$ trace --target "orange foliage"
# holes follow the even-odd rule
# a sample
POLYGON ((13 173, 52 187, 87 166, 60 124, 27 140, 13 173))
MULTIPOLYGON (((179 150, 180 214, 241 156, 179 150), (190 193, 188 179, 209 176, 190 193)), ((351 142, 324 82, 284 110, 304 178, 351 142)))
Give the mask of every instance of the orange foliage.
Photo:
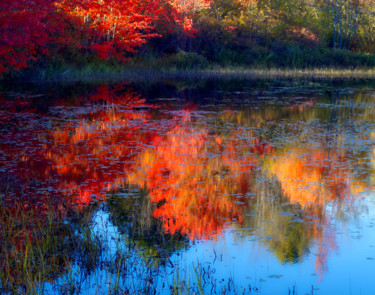
POLYGON ((294 26, 287 30, 287 31, 292 39, 295 41, 299 41, 303 40, 311 42, 311 44, 316 44, 321 43, 318 35, 312 31, 304 27, 300 26, 294 26))

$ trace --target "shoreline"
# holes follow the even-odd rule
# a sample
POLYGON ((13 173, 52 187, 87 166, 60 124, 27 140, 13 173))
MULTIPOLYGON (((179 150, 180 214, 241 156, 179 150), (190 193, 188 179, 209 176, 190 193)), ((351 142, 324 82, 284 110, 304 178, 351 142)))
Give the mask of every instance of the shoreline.
POLYGON ((359 81, 370 80, 375 80, 375 68, 361 69, 314 68, 308 69, 283 69, 279 68, 263 69, 236 67, 223 67, 204 69, 188 69, 166 68, 159 69, 135 67, 136 68, 122 67, 113 67, 93 66, 89 65, 80 69, 74 68, 70 68, 59 71, 59 70, 48 71, 43 70, 26 75, 21 75, 12 79, 0 79, 1 82, 21 83, 62 82, 82 82, 87 83, 110 82, 118 82, 125 81, 130 82, 145 81, 160 82, 168 80, 251 80, 302 80, 325 81, 348 81, 352 80, 359 81))

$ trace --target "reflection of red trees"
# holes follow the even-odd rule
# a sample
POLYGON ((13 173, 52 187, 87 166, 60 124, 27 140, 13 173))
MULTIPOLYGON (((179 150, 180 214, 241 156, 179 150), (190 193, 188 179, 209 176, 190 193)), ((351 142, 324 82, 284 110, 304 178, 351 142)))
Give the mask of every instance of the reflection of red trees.
POLYGON ((60 103, 56 100, 52 109, 54 118, 42 115, 37 119, 31 103, 25 104, 26 114, 21 116, 24 129, 13 121, 14 130, 7 134, 2 134, 3 139, 1 146, 5 154, 1 161, 4 163, 4 170, 25 183, 29 182, 29 193, 34 196, 25 201, 32 207, 31 200, 35 203, 43 203, 47 196, 54 195, 64 201, 60 206, 60 211, 79 205, 87 205, 95 199, 105 199, 106 192, 121 185, 127 180, 142 185, 147 184, 153 202, 160 206, 153 213, 164 221, 165 229, 171 233, 179 231, 193 237, 209 237, 221 232, 226 223, 242 220, 241 212, 245 204, 245 196, 248 191, 248 175, 258 163, 255 156, 267 152, 269 146, 254 139, 248 142, 241 141, 241 134, 234 134, 230 137, 210 136, 206 130, 188 130, 190 112, 186 109, 163 125, 164 130, 172 129, 163 136, 158 129, 160 121, 150 120, 150 113, 146 111, 135 111, 134 108, 148 107, 140 96, 129 90, 125 91, 117 87, 100 86, 89 98, 77 99, 77 106, 59 107, 60 103), (128 177, 129 173, 140 166, 140 175, 133 173, 128 177), (32 109, 32 123, 27 121, 31 116, 27 109, 32 109), (87 105, 88 100, 95 104, 87 105))
POLYGON ((131 109, 135 108, 144 107, 146 106, 145 101, 141 96, 131 89, 126 89, 125 92, 122 86, 116 86, 110 87, 107 85, 97 86, 96 93, 90 96, 90 102, 104 102, 109 104, 113 104, 119 107, 123 106, 127 109, 131 109))
POLYGON ((98 198, 104 198, 106 191, 124 181, 127 172, 134 164, 133 157, 143 149, 142 145, 152 140, 154 135, 146 130, 141 130, 147 122, 148 115, 146 111, 135 111, 134 108, 147 107, 142 99, 131 90, 123 91, 119 87, 110 88, 104 85, 88 99, 97 105, 82 107, 60 108, 52 109, 56 116, 52 118, 35 113, 30 100, 18 98, 4 101, 0 115, 0 121, 9 124, 9 130, 0 133, 1 161, 1 172, 6 172, 23 181, 33 195, 43 200, 45 195, 52 194, 68 197, 73 203, 88 204, 94 196, 98 198), (58 123, 62 118, 66 123, 58 123), (97 104, 100 101, 106 104, 97 104))
POLYGON ((11 99, 7 99, 0 95, 0 125, 9 128, 7 129, 12 129, 17 126, 13 122, 23 120, 24 116, 26 120, 32 121, 31 120, 35 119, 35 114, 31 113, 37 110, 31 106, 30 99, 18 97, 19 96, 12 97, 11 99))
POLYGON ((84 123, 72 128, 66 128, 60 131, 55 131, 52 136, 54 145, 49 151, 54 151, 46 154, 47 158, 58 164, 55 168, 56 173, 64 178, 59 183, 63 183, 63 187, 78 196, 80 201, 86 204, 92 200, 92 195, 104 197, 106 192, 112 187, 117 186, 125 179, 126 173, 134 164, 133 157, 142 150, 142 144, 148 141, 153 135, 138 133, 141 124, 147 117, 134 113, 130 112, 123 114, 116 114, 116 120, 111 120, 111 115, 100 113, 99 116, 100 120, 88 124, 84 123), (128 122, 134 120, 137 124, 128 126, 128 122))
POLYGON ((188 235, 190 239, 214 237, 231 223, 242 221, 242 212, 246 204, 246 194, 249 190, 248 183, 248 177, 258 164, 257 157, 254 157, 254 153, 264 152, 265 146, 258 141, 254 140, 253 144, 245 147, 241 145, 239 139, 235 135, 227 140, 221 137, 209 136, 206 130, 189 129, 188 127, 177 126, 164 137, 156 140, 154 149, 150 149, 140 156, 140 171, 130 176, 128 180, 146 186, 150 192, 151 201, 158 204, 157 209, 154 210, 154 216, 162 219, 166 230, 171 233, 179 232, 188 235))
POLYGON ((119 88, 103 86, 88 98, 78 99, 77 106, 61 107, 57 100, 52 109, 53 117, 35 114, 30 102, 26 107, 26 114, 21 115, 23 128, 16 122, 11 122, 13 128, 10 133, 2 133, 1 149, 4 153, 2 159, 4 172, 9 172, 27 186, 30 197, 22 204, 45 213, 47 209, 46 202, 52 195, 61 202, 57 207, 61 214, 78 205, 87 205, 95 199, 105 199, 106 192, 121 185, 126 181, 146 185, 150 192, 151 200, 158 205, 153 214, 163 220, 166 231, 173 233, 178 231, 191 237, 207 238, 217 235, 230 223, 242 221, 241 213, 246 203, 246 194, 249 190, 248 177, 259 163, 257 157, 269 151, 269 146, 257 140, 244 141, 241 134, 234 134, 227 138, 209 135, 206 129, 188 129, 191 120, 189 110, 184 110, 173 119, 164 122, 162 130, 170 130, 165 136, 165 131, 160 131, 159 120, 150 120, 151 112, 133 109, 148 107, 142 98, 131 91, 123 91, 119 88), (88 100, 95 104, 87 105, 88 100), (27 112, 28 107, 34 114, 27 112), (137 166, 140 172, 134 172, 137 166), (32 122, 27 121, 32 117, 32 122))
MULTIPOLYGON (((59 218, 66 216, 79 205, 87 205, 95 199, 104 199, 108 189, 118 186, 123 183, 127 173, 135 164, 134 157, 143 150, 143 145, 152 141, 153 135, 148 129, 142 129, 148 122, 149 114, 145 111, 138 111, 133 108, 146 107, 144 100, 130 90, 124 92, 117 88, 100 87, 95 95, 87 99, 77 99, 75 107, 52 107, 53 117, 35 111, 31 97, 1 98, 0 115, 0 180, 1 211, 0 226, 7 226, 0 239, 7 241, 7 245, 11 245, 8 251, 0 253, 1 258, 0 269, 16 280, 18 272, 24 268, 25 257, 30 257, 40 247, 47 228, 49 234, 64 241, 67 228, 61 226, 55 229, 55 225, 61 225, 59 218), (95 104, 80 107, 81 102, 94 101, 95 104)), ((64 265, 64 258, 51 256, 45 258, 51 266, 51 272, 59 272, 59 266, 64 265)), ((61 251, 59 244, 47 243, 54 253, 61 251)))

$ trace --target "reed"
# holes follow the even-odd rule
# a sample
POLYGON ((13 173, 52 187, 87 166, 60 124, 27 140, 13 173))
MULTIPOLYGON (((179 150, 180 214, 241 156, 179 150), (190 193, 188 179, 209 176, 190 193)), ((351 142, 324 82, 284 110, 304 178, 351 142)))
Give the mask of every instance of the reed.
MULTIPOLYGON (((155 220, 140 220, 145 210, 149 210, 150 203, 146 195, 136 202, 142 201, 139 211, 128 212, 138 221, 133 223, 151 237, 142 236, 141 232, 133 228, 126 234, 118 230, 125 225, 120 222, 127 213, 123 209, 113 213, 111 221, 115 227, 99 232, 96 227, 101 210, 108 209, 109 204, 94 205, 83 210, 73 208, 62 215, 59 211, 63 205, 59 200, 52 200, 54 196, 43 196, 51 202, 44 202, 42 206, 37 206, 42 201, 36 199, 34 203, 30 203, 31 196, 19 181, 5 177, 0 185, 0 294, 28 294, 32 295, 49 294, 205 294, 252 294, 256 290, 250 286, 238 288, 231 277, 223 281, 215 276, 216 270, 211 266, 206 266, 199 262, 189 266, 172 263, 170 259, 171 252, 187 241, 183 238, 162 233, 155 220), (148 252, 149 244, 142 244, 141 239, 157 244, 154 248, 165 247, 164 251, 148 252), (155 230, 160 232, 155 234, 155 230)), ((125 199, 118 198, 112 205, 119 207, 128 206, 125 199)))
POLYGON ((234 80, 283 80, 288 79, 292 80, 338 81, 361 80, 375 80, 375 68, 354 68, 350 69, 330 68, 290 69, 275 68, 265 69, 256 69, 241 67, 220 67, 212 66, 206 69, 196 69, 160 68, 117 67, 104 66, 96 67, 91 65, 87 65, 79 69, 73 68, 62 71, 57 71, 47 74, 35 74, 29 79, 34 81, 83 82, 89 83, 131 81, 155 81, 153 82, 172 80, 234 80))

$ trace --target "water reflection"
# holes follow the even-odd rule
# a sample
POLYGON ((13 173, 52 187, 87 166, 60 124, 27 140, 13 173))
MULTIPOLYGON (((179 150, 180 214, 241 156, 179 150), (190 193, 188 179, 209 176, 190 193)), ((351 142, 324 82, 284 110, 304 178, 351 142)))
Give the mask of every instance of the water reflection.
MULTIPOLYGON (((248 181, 259 166, 259 159, 265 152, 267 145, 255 138, 248 142, 248 146, 239 147, 236 134, 228 138, 208 134, 208 130, 192 128, 188 126, 176 126, 155 143, 156 148, 150 148, 143 152, 137 161, 140 165, 138 172, 129 176, 129 182, 143 186, 149 191, 151 202, 158 204, 157 208, 152 212, 154 216, 160 218, 163 222, 165 230, 173 234, 177 232, 188 235, 189 239, 207 239, 216 238, 225 227, 230 227, 232 223, 242 223, 242 211, 247 205, 250 189, 248 181)), ((188 120, 189 113, 182 120, 188 120)))
POLYGON ((176 252, 188 247, 188 240, 186 236, 176 233, 172 234, 167 232, 163 229, 163 225, 162 221, 152 215, 155 208, 151 202, 147 191, 136 187, 129 186, 111 193, 108 199, 108 208, 111 213, 111 222, 117 226, 120 234, 127 236, 127 245, 135 248, 140 253, 142 258, 151 266, 157 266, 170 263, 170 257, 176 252), (151 261, 154 263, 149 263, 151 261))
MULTIPOLYGON (((12 124, 12 130, 2 133, 1 144, 2 156, 2 171, 10 171, 16 177, 25 181, 32 180, 40 185, 33 185, 34 194, 42 195, 51 192, 74 198, 74 202, 85 205, 89 204, 93 197, 104 199, 107 191, 113 186, 117 187, 124 181, 124 174, 133 164, 134 155, 142 149, 142 144, 149 142, 155 134, 140 132, 143 122, 147 121, 147 113, 131 111, 135 108, 145 108, 144 100, 130 91, 115 96, 117 89, 109 90, 100 86, 97 93, 89 98, 91 102, 100 102, 100 104, 92 103, 84 107, 51 107, 50 112, 53 116, 35 113, 33 109, 28 109, 26 115, 8 112, 3 118, 11 121, 13 116, 19 116, 20 120, 12 124), (38 118, 31 120, 30 115, 38 118)), ((14 100, 13 105, 19 102, 14 100)), ((78 98, 78 104, 82 100, 78 98)))
MULTIPOLYGON (((350 217, 359 210, 355 205, 372 191, 374 149, 371 128, 374 124, 372 94, 331 92, 330 96, 316 95, 304 97, 292 96, 274 98, 280 90, 253 94, 245 100, 226 96, 230 103, 215 105, 164 99, 148 102, 139 94, 127 86, 104 86, 97 88, 88 95, 50 100, 48 108, 38 109, 40 96, 26 95, 2 95, 0 103, 0 171, 2 179, 1 195, 4 209, 4 221, 9 218, 14 224, 12 234, 20 227, 20 232, 11 238, 15 246, 14 250, 21 255, 13 269, 20 269, 24 256, 32 249, 38 249, 46 228, 53 228, 52 233, 56 240, 65 240, 72 244, 84 245, 81 230, 72 236, 68 227, 75 227, 71 212, 92 218, 98 204, 104 201, 110 222, 126 240, 127 246, 137 252, 146 264, 156 268, 173 264, 174 254, 186 251, 197 241, 217 241, 225 239, 225 231, 234 229, 241 232, 241 239, 257 240, 260 245, 269 249, 281 264, 298 264, 315 254, 315 271, 321 279, 328 270, 329 253, 338 251, 336 220, 350 217), (20 208, 25 208, 36 227, 17 226, 17 220, 22 220, 20 208), (53 220, 63 218, 69 221, 62 227, 51 227, 53 220)), ((45 273, 46 277, 56 278, 75 258, 73 252, 60 254, 63 250, 54 243, 46 244, 51 249, 50 264, 55 266, 54 274, 45 273), (52 258, 65 256, 69 257, 58 262, 52 258)))

